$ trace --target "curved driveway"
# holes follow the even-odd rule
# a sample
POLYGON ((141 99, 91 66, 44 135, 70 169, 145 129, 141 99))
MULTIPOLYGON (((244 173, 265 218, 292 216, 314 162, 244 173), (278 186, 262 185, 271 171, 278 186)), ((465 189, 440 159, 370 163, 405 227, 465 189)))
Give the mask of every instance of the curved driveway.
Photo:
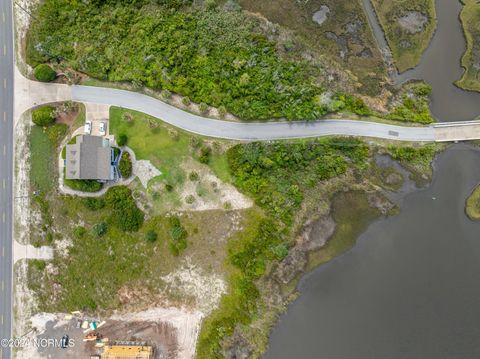
POLYGON ((333 135, 372 137, 392 140, 434 142, 434 129, 430 127, 409 127, 362 121, 344 120, 322 120, 306 122, 266 122, 262 123, 254 122, 231 122, 205 118, 182 110, 149 96, 129 91, 115 89, 86 86, 71 86, 72 101, 103 104, 121 107, 142 112, 162 120, 170 124, 190 132, 210 137, 237 140, 266 140, 315 137, 333 135))

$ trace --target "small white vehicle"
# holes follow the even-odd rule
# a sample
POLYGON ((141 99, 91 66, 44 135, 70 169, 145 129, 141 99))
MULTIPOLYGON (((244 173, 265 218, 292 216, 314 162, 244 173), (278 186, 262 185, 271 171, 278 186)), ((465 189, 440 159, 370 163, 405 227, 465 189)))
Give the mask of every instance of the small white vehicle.
POLYGON ((105 136, 106 134, 106 124, 105 122, 101 122, 99 126, 99 133, 101 136, 105 136))
POLYGON ((92 126, 92 122, 90 121, 86 121, 84 129, 85 134, 91 134, 92 126))

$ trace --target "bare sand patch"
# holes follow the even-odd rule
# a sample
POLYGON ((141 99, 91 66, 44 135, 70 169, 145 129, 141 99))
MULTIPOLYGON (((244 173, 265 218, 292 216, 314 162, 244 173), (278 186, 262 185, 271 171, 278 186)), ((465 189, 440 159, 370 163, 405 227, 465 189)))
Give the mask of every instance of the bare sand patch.
POLYGON ((160 278, 166 284, 165 289, 168 292, 180 293, 184 296, 188 296, 194 298, 195 302, 194 306, 207 315, 218 306, 221 297, 226 291, 226 284, 222 276, 216 273, 207 273, 202 269, 193 264, 190 258, 187 257, 181 267, 177 270, 160 278))
POLYGON ((400 26, 412 34, 418 33, 424 30, 424 28, 428 21, 428 17, 424 14, 420 12, 416 11, 410 11, 405 15, 401 17, 397 20, 400 26))

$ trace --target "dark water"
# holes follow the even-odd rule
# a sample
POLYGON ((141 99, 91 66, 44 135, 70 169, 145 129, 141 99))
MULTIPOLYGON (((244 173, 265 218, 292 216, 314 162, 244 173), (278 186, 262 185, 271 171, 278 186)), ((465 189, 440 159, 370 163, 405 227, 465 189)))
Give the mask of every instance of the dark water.
POLYGON ((270 349, 264 358, 372 359, 377 358, 401 359, 480 358, 480 223, 471 222, 464 213, 464 203, 470 192, 480 181, 480 152, 463 145, 455 145, 437 158, 434 180, 429 188, 405 196, 400 215, 375 222, 360 238, 355 248, 307 276, 300 285, 301 296, 281 318, 270 339, 270 349))
MULTIPOLYGON (((271 359, 295 358, 344 359, 469 359, 480 358, 480 223, 471 222, 464 213, 465 200, 480 180, 480 151, 464 145, 454 145, 437 158, 433 182, 428 188, 408 194, 403 200, 401 213, 394 217, 377 221, 369 227, 352 250, 308 275, 302 281, 299 288, 301 295, 281 318, 270 338, 270 348, 264 358, 271 359)), ((399 79, 421 78, 433 85, 432 113, 441 121, 470 120, 480 115, 480 94, 462 91, 454 86, 453 82, 461 77, 460 59, 465 49, 465 42, 458 18, 461 5, 455 0, 437 0, 438 30, 419 67, 401 75, 399 79)))
POLYGON ((429 47, 426 51, 419 66, 400 75, 398 81, 404 81, 408 79, 422 79, 431 84, 433 88, 433 92, 431 109, 434 116, 440 121, 460 121, 471 120, 480 115, 480 93, 464 91, 454 85, 455 81, 460 79, 464 71, 460 65, 462 56, 466 48, 466 43, 461 24, 458 17, 462 6, 458 0, 437 0, 437 13, 438 23, 436 32, 429 47))

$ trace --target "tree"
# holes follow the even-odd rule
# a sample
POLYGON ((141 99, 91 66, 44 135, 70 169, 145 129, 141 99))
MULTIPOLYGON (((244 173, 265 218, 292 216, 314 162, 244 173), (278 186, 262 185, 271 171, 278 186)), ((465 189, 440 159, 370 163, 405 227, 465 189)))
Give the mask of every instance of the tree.
POLYGON ((123 146, 127 144, 128 140, 128 138, 126 134, 119 134, 118 139, 117 137, 117 142, 118 146, 123 146))
POLYGON ((34 72, 34 77, 38 80, 42 82, 48 82, 52 81, 56 78, 57 74, 56 73, 49 65, 45 64, 40 64, 35 67, 34 72))
POLYGON ((54 114, 55 108, 51 106, 44 106, 33 110, 32 115, 32 119, 33 123, 37 125, 42 127, 47 126, 53 123, 55 119, 54 114))

